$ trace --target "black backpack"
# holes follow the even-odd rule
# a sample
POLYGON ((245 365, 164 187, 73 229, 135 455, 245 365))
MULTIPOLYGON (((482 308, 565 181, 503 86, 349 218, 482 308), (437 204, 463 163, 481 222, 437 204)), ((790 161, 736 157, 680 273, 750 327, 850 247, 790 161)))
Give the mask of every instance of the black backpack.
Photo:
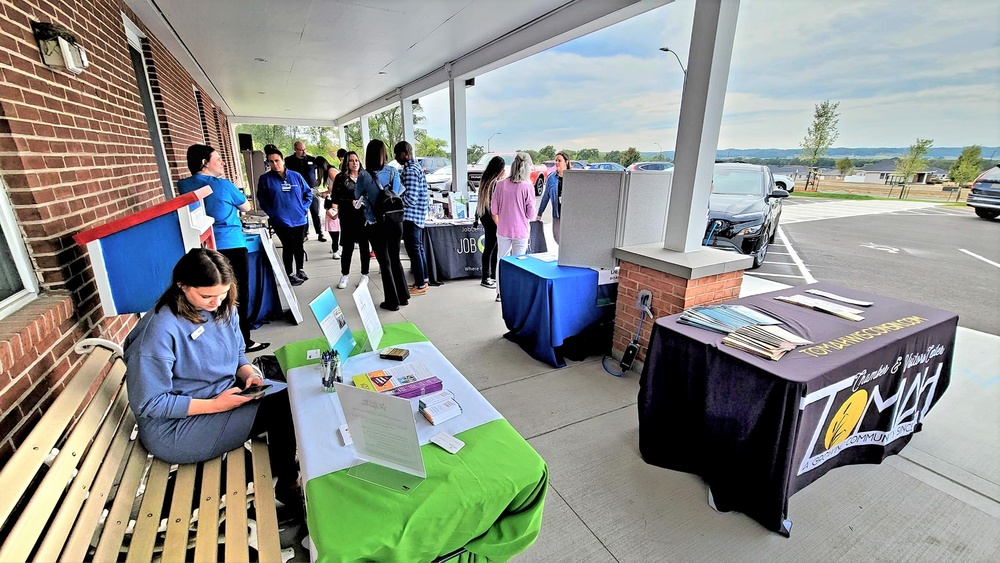
MULTIPOLYGON (((402 200, 399 195, 394 192, 391 187, 392 183, 391 178, 389 187, 383 187, 377 177, 376 173, 370 172, 372 178, 379 190, 375 200, 373 210, 377 224, 399 224, 403 221, 404 211, 404 205, 402 200)), ((391 169, 391 174, 395 174, 394 169, 391 169)))

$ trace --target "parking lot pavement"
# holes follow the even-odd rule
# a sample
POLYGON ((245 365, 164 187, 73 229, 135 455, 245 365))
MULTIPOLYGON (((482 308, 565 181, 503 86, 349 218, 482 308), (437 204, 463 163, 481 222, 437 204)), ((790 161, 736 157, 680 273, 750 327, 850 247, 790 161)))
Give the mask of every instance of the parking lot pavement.
MULTIPOLYGON (((761 278, 794 286, 819 281, 829 282, 909 301, 919 302, 960 313, 960 326, 995 335, 1000 334, 1000 318, 995 313, 1000 297, 1000 284, 996 283, 1000 268, 1000 247, 997 243, 997 221, 984 221, 962 207, 897 207, 879 206, 883 211, 873 220, 874 207, 868 206, 853 211, 848 205, 840 208, 841 216, 821 218, 818 213, 796 222, 786 223, 784 214, 794 210, 790 207, 784 211, 779 232, 762 267, 747 273, 761 278)), ((857 205, 872 202, 848 202, 857 205)))
POLYGON ((857 216, 880 214, 894 212, 919 210, 938 206, 938 204, 903 200, 899 201, 887 200, 823 200, 812 204, 806 205, 797 202, 783 207, 780 224, 787 225, 803 222, 857 216))

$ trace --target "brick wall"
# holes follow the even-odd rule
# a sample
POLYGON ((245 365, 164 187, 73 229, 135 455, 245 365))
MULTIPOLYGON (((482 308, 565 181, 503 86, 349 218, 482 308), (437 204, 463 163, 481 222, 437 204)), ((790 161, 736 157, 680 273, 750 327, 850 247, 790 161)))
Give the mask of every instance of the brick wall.
MULTIPOLYGON (((38 0, 0 0, 0 176, 41 285, 41 298, 0 322, 0 466, 5 460, 66 383, 82 360, 72 350, 76 341, 87 336, 99 336, 121 342, 135 321, 135 316, 103 317, 89 259, 70 237, 78 231, 116 219, 164 200, 163 192, 135 78, 121 16, 123 12, 143 30, 143 25, 120 0, 54 3, 38 0), (80 76, 47 68, 43 63, 30 27, 31 21, 54 22, 69 28, 87 51, 90 65, 80 76)), ((172 181, 188 175, 185 156, 188 145, 205 142, 191 78, 158 41, 144 30, 149 40, 143 50, 148 70, 155 71, 154 97, 172 181)), ((219 131, 215 126, 215 104, 204 94, 211 143, 225 155, 232 155, 225 116, 219 115, 219 131)), ((228 172, 235 178, 235 163, 228 162, 228 172)))
MULTIPOLYGON (((619 356, 634 337, 638 326, 640 314, 636 303, 639 291, 648 289, 652 294, 652 303, 650 307, 656 318, 677 313, 689 307, 719 303, 739 297, 743 274, 743 270, 689 280, 623 260, 620 262, 618 295, 613 343, 613 348, 619 356)), ((652 319, 647 318, 643 323, 639 341, 640 349, 636 359, 640 364, 644 363, 651 333, 652 319)))

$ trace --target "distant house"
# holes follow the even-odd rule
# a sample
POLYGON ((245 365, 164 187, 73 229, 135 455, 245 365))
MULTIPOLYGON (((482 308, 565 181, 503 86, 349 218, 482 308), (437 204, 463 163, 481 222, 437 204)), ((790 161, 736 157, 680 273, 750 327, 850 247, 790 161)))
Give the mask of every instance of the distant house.
MULTIPOLYGON (((860 167, 855 174, 864 174, 864 182, 871 183, 882 183, 899 182, 900 180, 896 174, 896 168, 900 158, 892 158, 883 160, 860 167)), ((907 183, 927 184, 932 177, 940 173, 946 174, 948 173, 936 168, 929 168, 915 172, 907 181, 907 183)))

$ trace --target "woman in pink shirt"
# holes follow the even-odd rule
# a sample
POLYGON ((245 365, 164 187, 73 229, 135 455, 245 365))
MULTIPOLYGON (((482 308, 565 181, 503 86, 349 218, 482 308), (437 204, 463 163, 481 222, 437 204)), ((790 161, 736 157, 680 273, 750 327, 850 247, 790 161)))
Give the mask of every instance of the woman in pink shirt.
MULTIPOLYGON (((509 176, 497 183, 491 204, 491 212, 497 225, 498 255, 501 258, 509 254, 513 256, 526 254, 530 230, 529 222, 536 216, 534 191, 530 182, 531 158, 527 153, 517 152, 512 162, 509 176)), ((496 301, 500 301, 498 268, 497 275, 497 292, 496 301)))

